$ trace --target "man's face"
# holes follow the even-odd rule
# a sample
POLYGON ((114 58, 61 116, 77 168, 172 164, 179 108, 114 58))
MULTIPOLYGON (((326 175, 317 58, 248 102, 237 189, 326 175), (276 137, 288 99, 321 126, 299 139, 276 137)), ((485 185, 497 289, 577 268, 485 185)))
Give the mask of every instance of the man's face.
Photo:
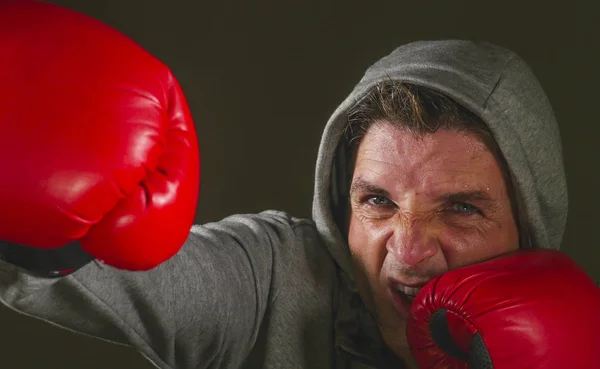
POLYGON ((507 190, 499 165, 492 154, 477 136, 453 130, 441 130, 419 138, 401 128, 379 122, 370 127, 358 148, 350 195, 352 211, 349 226, 349 245, 355 266, 359 290, 366 305, 377 318, 384 340, 399 356, 407 356, 405 324, 411 302, 419 288, 434 277, 449 270, 475 263, 518 248, 518 234, 507 190))

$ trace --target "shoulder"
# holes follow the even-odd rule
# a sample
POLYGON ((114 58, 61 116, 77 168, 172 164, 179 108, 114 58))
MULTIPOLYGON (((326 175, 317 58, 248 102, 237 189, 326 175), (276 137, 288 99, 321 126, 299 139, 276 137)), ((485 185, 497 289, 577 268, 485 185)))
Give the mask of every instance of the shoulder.
POLYGON ((286 269, 289 274, 310 272, 318 274, 333 270, 335 263, 324 244, 315 224, 312 220, 293 216, 287 212, 274 210, 267 210, 259 213, 230 215, 218 221, 195 225, 192 228, 187 241, 187 246, 211 244, 217 247, 223 247, 225 252, 234 248, 244 249, 248 255, 260 255, 264 262, 272 262, 274 271, 278 269, 286 269))
POLYGON ((195 239, 210 237, 227 240, 229 244, 235 244, 246 249, 249 254, 254 254, 258 252, 272 264, 273 282, 276 289, 292 287, 297 290, 312 289, 320 289, 324 286, 331 286, 337 272, 334 260, 325 246, 314 222, 309 219, 296 217, 284 211, 269 210, 258 213, 250 214, 237 214, 229 216, 219 221, 202 225, 197 225, 192 228, 191 237, 195 239))

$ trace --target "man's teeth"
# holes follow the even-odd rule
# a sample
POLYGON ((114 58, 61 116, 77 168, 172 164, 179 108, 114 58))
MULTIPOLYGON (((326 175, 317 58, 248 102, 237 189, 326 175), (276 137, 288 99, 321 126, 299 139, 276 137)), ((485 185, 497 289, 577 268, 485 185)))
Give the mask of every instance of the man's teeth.
POLYGON ((398 286, 397 289, 400 292, 410 297, 416 297, 416 296, 421 289, 422 288, 416 287, 398 286))

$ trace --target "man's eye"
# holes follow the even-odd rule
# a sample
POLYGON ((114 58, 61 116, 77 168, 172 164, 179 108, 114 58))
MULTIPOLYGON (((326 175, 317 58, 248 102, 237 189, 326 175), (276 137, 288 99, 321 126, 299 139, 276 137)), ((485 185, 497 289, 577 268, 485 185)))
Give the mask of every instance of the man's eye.
POLYGON ((457 203, 450 206, 449 210, 458 213, 468 215, 479 213, 479 209, 469 204, 463 203, 457 203))
POLYGON ((372 196, 367 199, 368 204, 375 206, 381 206, 390 205, 391 203, 391 201, 385 197, 381 196, 372 196))

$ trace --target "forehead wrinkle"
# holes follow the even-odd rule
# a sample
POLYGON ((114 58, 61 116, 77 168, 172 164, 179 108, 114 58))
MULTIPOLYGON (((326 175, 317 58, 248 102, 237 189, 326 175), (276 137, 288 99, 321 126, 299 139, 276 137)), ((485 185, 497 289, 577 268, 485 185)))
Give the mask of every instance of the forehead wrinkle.
POLYGON ((429 149, 424 155, 404 154, 396 149, 382 150, 377 149, 378 145, 375 148, 367 149, 360 151, 357 158, 357 165, 362 164, 367 167, 363 162, 370 162, 378 165, 379 169, 380 170, 384 169, 386 173, 381 174, 389 174, 392 172, 399 176, 405 176, 409 173, 418 175, 420 171, 425 167, 424 163, 428 163, 430 164, 440 160, 433 155, 436 153, 429 149))
POLYGON ((366 135, 358 150, 355 170, 359 169, 355 174, 363 176, 392 192, 400 193, 410 189, 421 193, 436 196, 443 192, 454 191, 467 185, 469 189, 486 189, 489 185, 490 170, 494 167, 495 160, 484 144, 477 139, 455 132, 439 132, 416 139, 411 134, 398 133, 397 127, 376 127, 366 135))

